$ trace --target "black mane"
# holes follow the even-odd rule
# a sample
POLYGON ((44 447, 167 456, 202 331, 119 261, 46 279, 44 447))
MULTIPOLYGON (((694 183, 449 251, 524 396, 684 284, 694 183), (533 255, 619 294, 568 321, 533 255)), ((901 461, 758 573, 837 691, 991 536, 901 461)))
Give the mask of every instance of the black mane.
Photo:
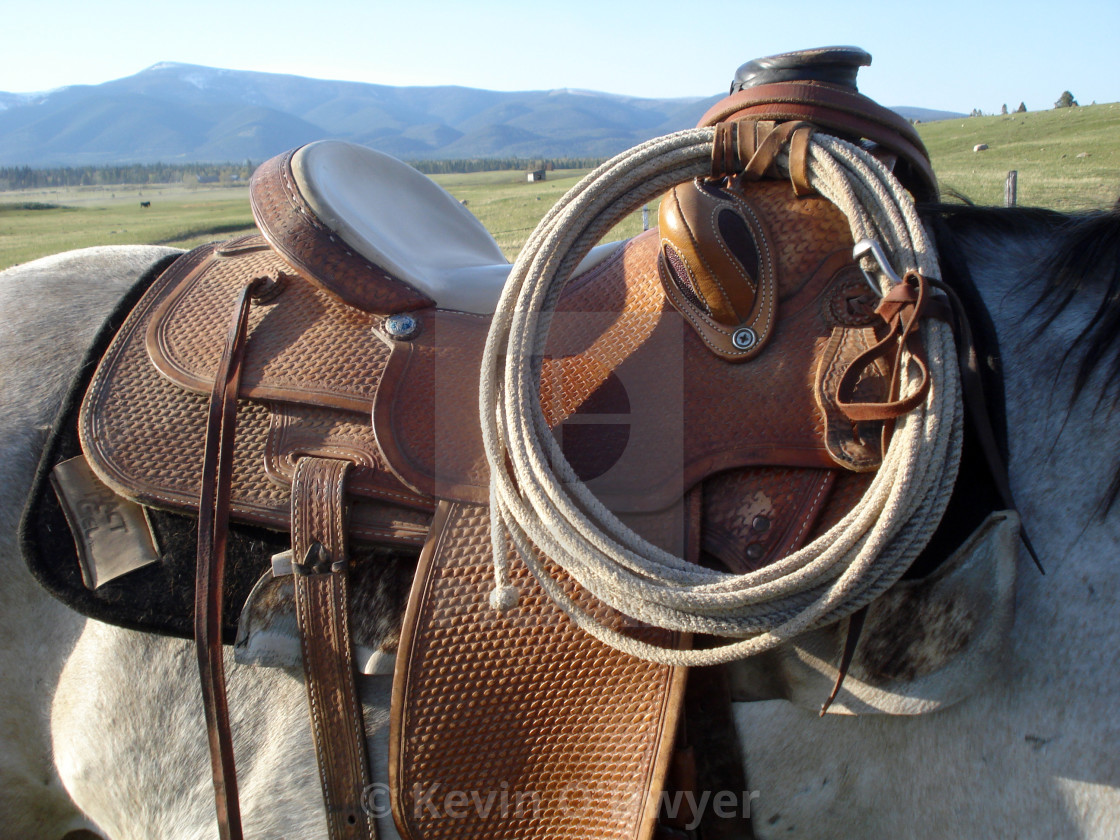
MULTIPOLYGON (((993 329, 974 286, 958 238, 967 236, 1043 238, 1051 243, 1050 252, 1028 272, 1042 284, 1032 310, 1039 315, 1039 329, 1046 329, 1074 299, 1090 294, 1099 303, 1064 355, 1061 366, 1073 365, 1073 383, 1070 406, 1080 397, 1092 376, 1100 370, 1105 379, 1097 404, 1109 399, 1111 408, 1120 402, 1120 210, 1065 214, 1046 209, 982 207, 969 204, 944 204, 921 208, 923 218, 934 232, 945 279, 963 295, 970 311, 983 313, 979 332, 991 351, 985 365, 987 375, 999 376, 999 357, 993 329)), ((1120 473, 1119 469, 1104 498, 1101 512, 1106 513, 1120 497, 1120 473)), ((1001 415, 992 419, 1000 425, 1004 424, 1001 415)))

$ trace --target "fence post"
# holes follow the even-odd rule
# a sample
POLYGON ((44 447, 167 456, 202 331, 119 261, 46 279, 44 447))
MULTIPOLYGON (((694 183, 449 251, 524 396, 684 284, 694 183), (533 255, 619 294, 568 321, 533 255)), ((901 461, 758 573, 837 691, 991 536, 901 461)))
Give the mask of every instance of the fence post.
POLYGON ((649 205, 644 205, 642 211, 642 215, 643 231, 649 230, 649 205))
POLYGON ((1005 187, 1005 207, 1014 207, 1017 203, 1017 170, 1012 170, 1008 172, 1005 187))

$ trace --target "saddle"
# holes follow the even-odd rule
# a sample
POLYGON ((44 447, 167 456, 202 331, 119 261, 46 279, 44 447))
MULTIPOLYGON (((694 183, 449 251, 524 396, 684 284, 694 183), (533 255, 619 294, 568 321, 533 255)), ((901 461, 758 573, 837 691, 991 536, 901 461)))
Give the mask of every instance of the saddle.
MULTIPOLYGON (((351 640, 351 572, 382 557, 368 547, 422 548, 398 645, 393 692, 390 773, 394 817, 404 837, 650 837, 672 759, 686 681, 685 669, 637 660, 594 640, 563 616, 515 554, 509 560, 521 601, 505 613, 491 608, 489 484, 478 415, 478 372, 491 314, 510 267, 490 235, 462 204, 407 166, 367 148, 324 140, 269 160, 254 174, 250 195, 259 233, 195 250, 180 258, 151 286, 118 331, 86 391, 78 423, 84 459, 61 467, 55 481, 72 522, 81 520, 84 497, 198 517, 199 537, 195 621, 222 836, 241 836, 220 647, 237 604, 222 604, 225 556, 233 522, 290 537, 290 550, 260 556, 255 574, 290 578, 331 837, 373 837, 376 828, 360 803, 370 782, 351 640)), ((677 186, 662 200, 658 229, 588 253, 562 290, 541 361, 540 399, 550 429, 576 473, 606 505, 646 539, 691 561, 747 573, 781 558, 838 521, 862 494, 881 458, 880 424, 852 422, 843 405, 886 399, 888 370, 876 362, 842 386, 851 364, 876 344, 877 300, 856 264, 844 215, 801 182, 775 179, 777 157, 788 156, 793 174, 806 130, 874 140, 917 196, 936 194, 925 152, 910 125, 856 93, 850 80, 786 79, 791 66, 855 70, 871 58, 850 47, 805 53, 746 73, 751 83, 708 112, 704 122, 736 125, 713 156, 714 177, 677 186)), ((580 605, 616 630, 667 646, 705 643, 643 625, 600 604, 542 555, 537 558, 580 605)), ((98 585, 98 561, 93 550, 82 551, 90 585, 98 585)), ((136 562, 100 572, 107 579, 153 559, 139 550, 136 562)), ((125 529, 144 530, 144 512, 125 529)))

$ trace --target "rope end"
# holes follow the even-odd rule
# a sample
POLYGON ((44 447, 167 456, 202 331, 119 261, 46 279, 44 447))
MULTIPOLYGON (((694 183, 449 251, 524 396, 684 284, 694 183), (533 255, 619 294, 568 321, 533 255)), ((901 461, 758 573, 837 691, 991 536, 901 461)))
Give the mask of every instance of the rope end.
POLYGON ((519 591, 515 586, 509 585, 496 586, 490 591, 489 601, 491 608, 500 613, 505 613, 517 606, 519 602, 519 591))

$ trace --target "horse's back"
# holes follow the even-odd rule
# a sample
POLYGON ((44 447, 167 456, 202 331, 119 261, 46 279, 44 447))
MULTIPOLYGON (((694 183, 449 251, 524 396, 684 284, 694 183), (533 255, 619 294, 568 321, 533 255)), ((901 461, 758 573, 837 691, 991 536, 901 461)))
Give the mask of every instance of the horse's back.
POLYGON ((8 818, 0 828, 0 837, 60 838, 66 831, 89 826, 74 807, 52 764, 49 712, 61 668, 85 621, 40 587, 24 566, 17 540, 17 524, 55 413, 89 344, 106 317, 136 280, 178 250, 149 246, 83 248, 0 271, 0 401, 0 571, 5 583, 0 589, 0 673, 5 675, 4 701, 0 706, 0 731, 7 733, 0 755, 0 811, 8 818))

